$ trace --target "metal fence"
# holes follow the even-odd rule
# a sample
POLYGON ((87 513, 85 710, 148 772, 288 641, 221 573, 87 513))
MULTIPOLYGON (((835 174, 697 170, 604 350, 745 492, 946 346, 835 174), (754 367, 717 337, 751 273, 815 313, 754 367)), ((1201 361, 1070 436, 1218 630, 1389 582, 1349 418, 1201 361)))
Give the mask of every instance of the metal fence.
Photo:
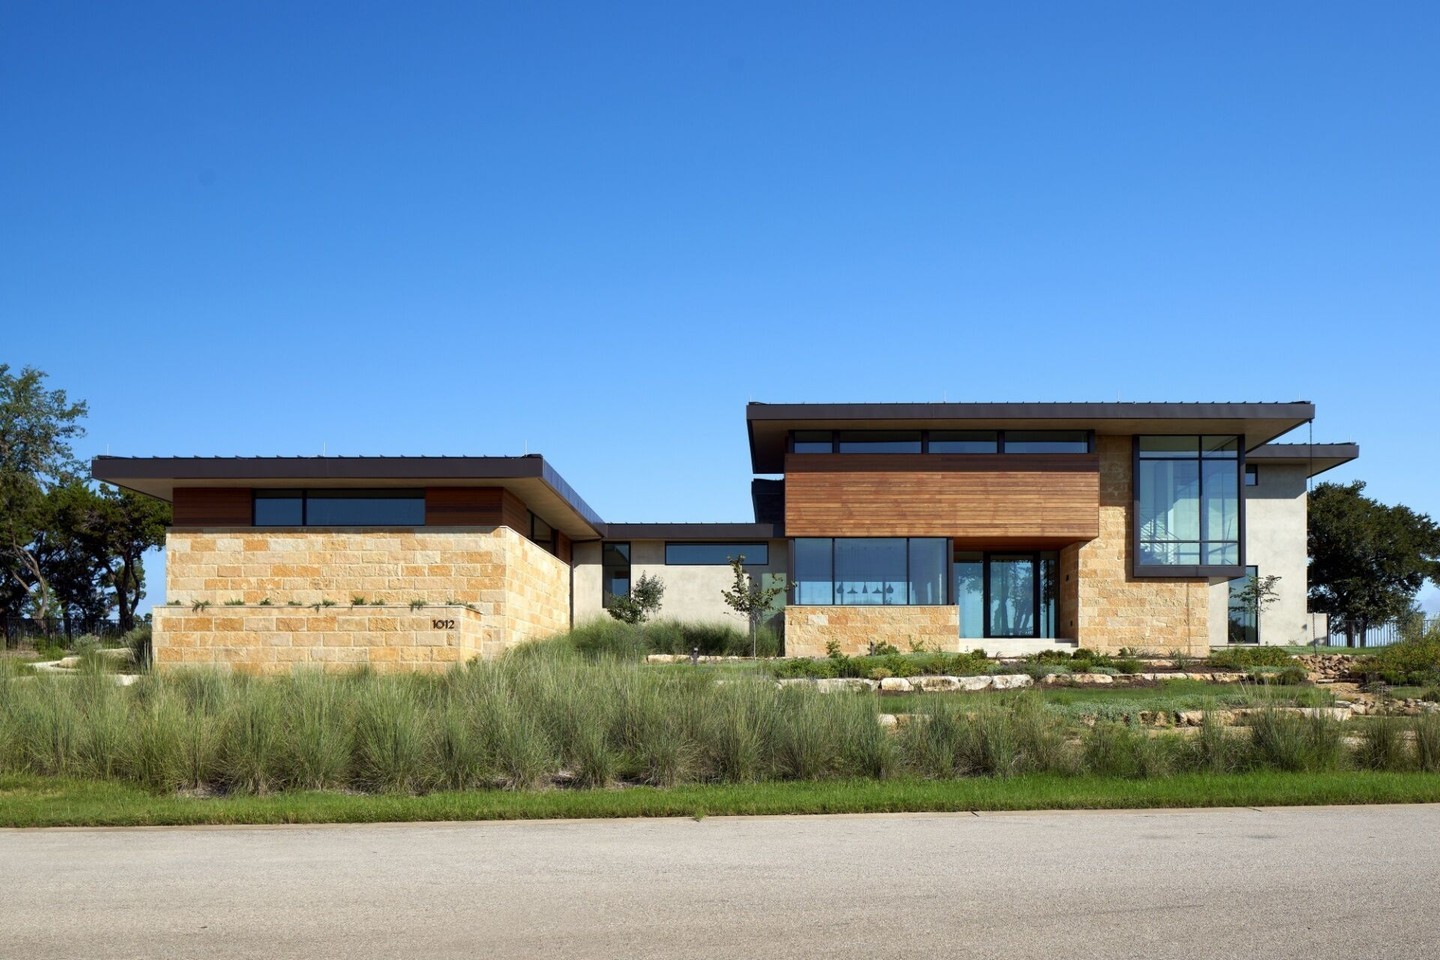
POLYGON ((122 632, 117 620, 14 617, 0 616, 0 636, 3 636, 5 649, 14 649, 39 643, 67 642, 77 637, 89 635, 103 638, 120 636, 122 632))
MULTIPOLYGON (((1423 619, 1415 617, 1406 619, 1394 620, 1369 627, 1363 635, 1356 638, 1359 648, 1384 647, 1423 634, 1440 627, 1440 617, 1423 619)), ((1331 631, 1327 642, 1333 646, 1346 646, 1347 638, 1343 629, 1337 629, 1338 625, 1332 621, 1331 631)))

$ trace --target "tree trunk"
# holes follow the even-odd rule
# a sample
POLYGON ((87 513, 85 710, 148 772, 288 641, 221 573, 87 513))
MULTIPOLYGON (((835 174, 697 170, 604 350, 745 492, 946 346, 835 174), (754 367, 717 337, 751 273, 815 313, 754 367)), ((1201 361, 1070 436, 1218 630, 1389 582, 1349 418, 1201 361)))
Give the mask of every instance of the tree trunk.
POLYGON ((131 565, 128 557, 122 557, 119 575, 113 578, 117 604, 117 612, 118 626, 121 633, 127 632, 133 628, 133 612, 135 604, 130 602, 130 589, 131 565))

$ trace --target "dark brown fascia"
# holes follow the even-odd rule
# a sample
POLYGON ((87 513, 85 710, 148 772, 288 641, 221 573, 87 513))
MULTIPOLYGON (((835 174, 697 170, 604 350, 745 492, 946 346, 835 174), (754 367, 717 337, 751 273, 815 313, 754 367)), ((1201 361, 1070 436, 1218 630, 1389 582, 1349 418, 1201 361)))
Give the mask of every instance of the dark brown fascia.
POLYGON ((794 429, 916 428, 967 429, 1091 429, 1100 433, 1207 432, 1206 423, 1217 433, 1245 433, 1247 448, 1253 448, 1282 435, 1314 418, 1314 405, 1307 401, 1274 403, 1220 403, 1122 402, 928 403, 748 404, 745 413, 754 474, 782 474, 787 434, 794 429))
POLYGON ((269 487, 327 482, 350 485, 377 485, 395 482, 476 485, 489 481, 537 481, 557 497, 596 536, 603 536, 604 521, 540 455, 533 454, 520 457, 208 457, 140 458, 103 456, 94 458, 91 471, 92 478, 167 501, 172 499, 174 486, 235 485, 246 483, 269 487))

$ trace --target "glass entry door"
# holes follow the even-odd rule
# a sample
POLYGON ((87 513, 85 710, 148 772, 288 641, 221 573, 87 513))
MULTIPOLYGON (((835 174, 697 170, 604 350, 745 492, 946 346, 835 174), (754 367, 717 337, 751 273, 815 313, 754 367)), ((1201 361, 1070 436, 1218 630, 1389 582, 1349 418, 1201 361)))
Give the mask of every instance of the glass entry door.
POLYGON ((1036 606, 1035 587, 1035 556, 1025 555, 993 554, 987 560, 987 577, 988 599, 986 610, 988 618, 987 637, 1035 637, 1036 606))
POLYGON ((1058 556, 1055 552, 1011 553, 956 552, 954 559, 954 596, 959 608, 960 637, 965 638, 1055 638, 1058 556))

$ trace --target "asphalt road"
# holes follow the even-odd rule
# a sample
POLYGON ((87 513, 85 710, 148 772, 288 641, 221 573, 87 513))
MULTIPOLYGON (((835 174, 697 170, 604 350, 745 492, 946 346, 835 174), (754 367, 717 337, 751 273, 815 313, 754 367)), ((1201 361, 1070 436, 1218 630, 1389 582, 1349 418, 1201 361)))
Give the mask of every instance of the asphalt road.
POLYGON ((1413 958, 1440 956, 1440 805, 1219 811, 798 817, 299 827, 0 830, 0 958, 355 957, 956 958, 1413 958))

